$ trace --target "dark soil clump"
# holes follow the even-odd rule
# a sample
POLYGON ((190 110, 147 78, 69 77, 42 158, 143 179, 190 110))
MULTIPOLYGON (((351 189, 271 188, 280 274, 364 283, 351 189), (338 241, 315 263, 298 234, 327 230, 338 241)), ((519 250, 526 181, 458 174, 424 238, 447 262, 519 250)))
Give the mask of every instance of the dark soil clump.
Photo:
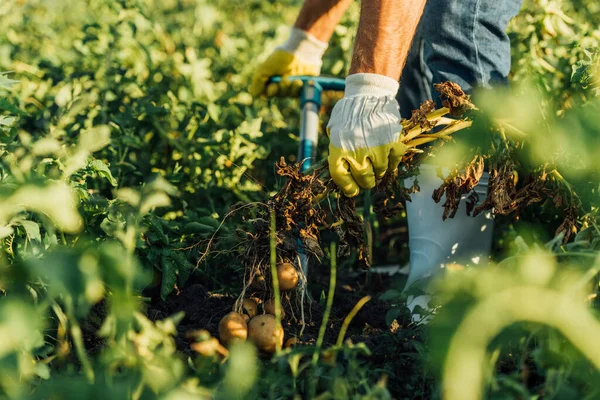
POLYGON ((185 316, 177 328, 177 335, 175 339, 178 349, 186 353, 191 353, 190 346, 190 340, 186 337, 186 333, 203 329, 209 331, 214 337, 218 337, 218 325, 220 320, 231 311, 235 300, 234 296, 229 296, 208 292, 204 286, 196 283, 186 287, 177 294, 172 294, 164 301, 158 301, 150 306, 147 311, 147 316, 154 321, 162 319, 181 311, 185 312, 185 316))

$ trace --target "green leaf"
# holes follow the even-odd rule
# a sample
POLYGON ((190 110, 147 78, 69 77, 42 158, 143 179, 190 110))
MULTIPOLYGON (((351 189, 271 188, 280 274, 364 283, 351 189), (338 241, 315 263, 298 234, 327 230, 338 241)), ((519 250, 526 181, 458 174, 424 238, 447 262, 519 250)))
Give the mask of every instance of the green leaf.
POLYGON ((381 300, 397 300, 402 297, 402 292, 399 290, 394 289, 390 289, 383 293, 380 297, 381 300))
POLYGON ((9 127, 13 125, 16 120, 16 117, 4 116, 0 116, 0 127, 9 127))
POLYGON ((0 226, 0 239, 2 239, 11 235, 14 233, 14 229, 9 225, 5 226, 0 226))
POLYGON ((215 104, 213 103, 209 103, 211 104, 208 104, 207 110, 210 117, 214 122, 219 123, 219 119, 220 111, 219 107, 215 104))
POLYGON ((201 224, 210 226, 217 230, 221 224, 222 223, 218 220, 214 218, 210 217, 206 216, 208 217, 202 217, 197 219, 197 222, 201 224))
POLYGON ((107 179, 113 187, 119 186, 116 180, 113 176, 107 164, 100 160, 95 159, 89 162, 89 165, 98 175, 107 179))
POLYGON ((162 176, 158 176, 149 183, 144 186, 144 192, 163 192, 169 195, 174 196, 178 194, 178 190, 164 178, 162 176))
POLYGON ((259 373, 257 359, 256 348, 249 343, 236 343, 231 346, 230 358, 227 363, 223 380, 223 384, 219 388, 216 398, 230 399, 234 400, 248 398, 247 395, 254 385, 259 373))
POLYGON ((179 273, 178 278, 178 283, 181 288, 185 283, 186 283, 190 276, 195 266, 188 261, 183 251, 170 251, 169 254, 177 264, 179 273))
POLYGON ((165 246, 169 244, 169 238, 164 232, 161 225, 160 220, 156 218, 152 220, 150 224, 150 228, 146 234, 146 236, 151 245, 161 244, 165 246))
POLYGON ((40 228, 39 224, 33 221, 29 220, 24 220, 19 222, 19 226, 20 225, 25 229, 27 236, 28 240, 33 241, 31 240, 35 240, 41 243, 42 239, 41 240, 40 228))
POLYGON ((50 379, 50 369, 48 365, 44 363, 40 362, 36 362, 34 368, 34 373, 40 378, 46 380, 50 379))
POLYGON ((9 79, 8 76, 8 72, 3 72, 5 73, 0 73, 0 88, 8 90, 8 89, 12 88, 13 85, 19 82, 20 81, 9 79))
POLYGON ((134 207, 138 207, 140 203, 141 197, 140 193, 134 189, 130 188, 121 188, 116 191, 116 194, 119 199, 129 204, 134 207))
POLYGON ((177 267, 170 257, 164 255, 161 257, 162 269, 162 279, 161 286, 160 295, 163 300, 166 300, 167 296, 172 292, 174 288, 177 283, 177 278, 178 272, 177 267))
POLYGON ((16 215, 24 209, 46 215, 57 227, 65 232, 72 233, 79 232, 83 227, 83 220, 78 211, 78 199, 76 196, 75 191, 64 182, 58 181, 44 187, 40 187, 31 185, 22 186, 10 196, 4 199, 0 199, 0 225, 4 224, 12 215, 16 215))
POLYGON ((163 253, 163 249, 161 248, 151 247, 150 250, 146 256, 146 257, 152 264, 154 266, 160 271, 162 271, 162 264, 160 263, 160 259, 163 253))
POLYGON ((398 307, 394 307, 387 311, 386 315, 385 316, 385 321, 387 325, 391 325, 394 320, 398 318, 401 314, 402 310, 398 307))
POLYGON ((126 223, 124 218, 122 214, 119 213, 115 214, 110 214, 105 218, 104 218, 100 224, 100 228, 109 236, 114 237, 118 232, 122 232, 125 228, 126 223))
POLYGON ((45 137, 35 142, 32 147, 32 153, 38 156, 55 155, 60 153, 61 149, 61 143, 57 140, 53 138, 49 137, 45 137))
POLYGON ((27 116, 28 114, 17 107, 4 98, 0 98, 0 110, 4 110, 9 112, 15 114, 22 116, 27 116))
POLYGON ((209 235, 213 233, 214 233, 215 229, 214 227, 210 226, 197 222, 191 222, 187 224, 183 227, 183 232, 189 234, 209 235))
POLYGON ((144 197, 141 205, 140 206, 140 213, 145 214, 159 207, 165 207, 170 205, 171 201, 168 195, 162 192, 154 192, 144 197))
POLYGON ((80 135, 78 145, 80 150, 84 150, 90 153, 93 153, 100 150, 109 144, 110 144, 110 127, 106 125, 100 125, 95 127, 88 130, 83 131, 80 135))

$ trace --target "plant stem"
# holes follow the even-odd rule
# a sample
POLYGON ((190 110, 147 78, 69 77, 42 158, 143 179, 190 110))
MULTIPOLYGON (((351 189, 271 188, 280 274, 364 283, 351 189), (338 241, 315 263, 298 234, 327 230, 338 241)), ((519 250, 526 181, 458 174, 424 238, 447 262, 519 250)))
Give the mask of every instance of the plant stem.
POLYGON ((327 325, 331 311, 335 292, 337 267, 336 262, 336 245, 333 241, 330 246, 330 255, 331 259, 330 264, 330 282, 326 305, 316 344, 315 352, 313 353, 312 362, 313 367, 317 364, 322 346, 327 325))
POLYGON ((81 329, 74 312, 73 309, 72 299, 70 297, 65 299, 65 303, 67 311, 68 321, 70 327, 70 331, 73 342, 78 358, 81 363, 85 375, 89 383, 94 383, 95 378, 93 369, 87 355, 83 341, 83 337, 81 329))
POLYGON ((345 318, 336 342, 336 346, 342 346, 345 335, 347 331, 349 325, 352 320, 360 310, 367 302, 371 300, 371 296, 366 296, 361 299, 356 304, 351 311, 345 318))
POLYGON ((526 321, 549 326, 557 330, 585 356, 596 369, 600 369, 600 344, 594 339, 600 335, 600 324, 594 315, 583 302, 569 293, 535 286, 516 286, 488 296, 471 309, 464 318, 452 337, 443 370, 442 387, 442 398, 450 400, 477 400, 482 398, 484 381, 483 366, 487 356, 489 343, 506 328, 518 322, 526 321))
POLYGON ((317 366, 323 343, 326 329, 332 307, 336 283, 336 275, 337 271, 336 267, 336 245, 334 241, 330 245, 330 282, 326 305, 321 324, 319 329, 319 333, 311 362, 311 366, 313 370, 314 378, 310 380, 309 387, 309 394, 308 398, 312 399, 315 398, 317 386, 319 379, 318 380, 317 366))
MULTIPOLYGON (((277 271, 276 242, 276 217, 275 212, 272 208, 270 211, 270 266, 272 279, 275 311, 275 317, 278 323, 281 327, 281 309, 280 290, 277 271)), ((281 351, 281 346, 278 341, 276 344, 276 352, 281 351)))
POLYGON ((371 190, 369 189, 364 191, 363 221, 365 242, 366 242, 368 251, 368 260, 370 266, 372 264, 373 244, 373 224, 372 224, 374 212, 373 213, 371 190))

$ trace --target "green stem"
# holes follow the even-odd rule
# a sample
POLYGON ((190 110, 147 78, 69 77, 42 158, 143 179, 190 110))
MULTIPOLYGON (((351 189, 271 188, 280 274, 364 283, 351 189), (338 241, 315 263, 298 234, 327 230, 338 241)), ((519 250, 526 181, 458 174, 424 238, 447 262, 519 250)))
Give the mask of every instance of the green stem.
POLYGON ((363 221, 365 241, 368 251, 368 259, 369 265, 372 265, 373 243, 373 219, 374 214, 372 206, 372 202, 371 189, 364 191, 363 221))
POLYGON ((336 346, 342 346, 345 335, 347 331, 349 325, 352 320, 360 310, 367 302, 371 300, 371 296, 365 296, 355 305, 349 314, 345 318, 336 342, 336 346))
MULTIPOLYGON (((270 210, 270 266, 272 279, 275 311, 275 317, 279 325, 281 325, 281 305, 279 281, 277 272, 276 241, 276 216, 274 210, 270 210)), ((281 351, 281 346, 278 341, 276 344, 276 352, 281 351)))
POLYGON ((73 311, 72 298, 66 298, 65 301, 72 340, 75 347, 76 353, 81 364, 85 375, 89 383, 94 383, 95 378, 93 369, 87 355, 83 341, 82 331, 73 311))
POLYGON ((596 258, 593 266, 588 270, 585 273, 572 287, 571 292, 575 293, 579 291, 589 284, 590 281, 600 273, 600 253, 596 258))
POLYGON ((316 395, 317 386, 319 379, 318 380, 317 366, 322 347, 327 326, 333 303, 336 283, 336 275, 337 271, 336 266, 336 245, 333 241, 330 246, 330 254, 331 258, 330 265, 330 282, 326 305, 319 331, 315 349, 312 357, 311 364, 313 370, 314 378, 310 380, 309 387, 309 394, 308 398, 313 399, 316 395))
POLYGON ((333 241, 330 246, 330 254, 331 258, 330 265, 330 279, 329 290, 325 310, 320 328, 315 350, 312 359, 312 365, 316 367, 324 339, 324 337, 332 307, 336 283, 337 264, 336 266, 336 245, 333 241))
POLYGON ((568 293, 534 286, 517 286, 488 296, 477 304, 463 319, 451 340, 447 357, 443 367, 442 390, 442 398, 450 400, 478 400, 482 398, 484 381, 483 368, 489 343, 507 327, 519 322, 528 321, 553 327, 563 334, 581 353, 585 355, 594 367, 600 370, 600 343, 594 339, 600 335, 600 323, 584 304, 568 293), (466 386, 463 382, 470 382, 466 386))

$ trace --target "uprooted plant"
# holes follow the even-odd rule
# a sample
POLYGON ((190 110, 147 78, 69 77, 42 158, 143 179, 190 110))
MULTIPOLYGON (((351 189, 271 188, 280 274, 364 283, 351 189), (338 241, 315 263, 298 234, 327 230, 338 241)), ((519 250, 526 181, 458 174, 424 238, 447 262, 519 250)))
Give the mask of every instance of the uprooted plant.
MULTIPOLYGON (((245 263, 244 283, 240 299, 253 296, 263 302, 272 302, 275 292, 272 286, 271 261, 271 240, 274 235, 277 266, 293 265, 297 272, 296 283, 282 292, 280 300, 286 316, 293 321, 304 321, 304 316, 298 316, 296 310, 302 310, 302 293, 306 278, 303 274, 300 258, 305 257, 319 262, 325 255, 323 247, 333 236, 338 243, 337 257, 348 257, 355 251, 359 264, 368 268, 368 248, 365 242, 363 218, 357 213, 356 199, 343 196, 329 175, 327 162, 320 162, 306 173, 300 173, 300 164, 289 165, 283 158, 276 165, 277 174, 286 180, 277 193, 265 202, 241 206, 232 211, 249 213, 246 219, 248 226, 238 232, 241 237, 241 255, 245 263), (275 230, 270 224, 274 215, 275 230)), ((540 166, 523 173, 520 182, 515 171, 515 153, 523 147, 526 136, 521 132, 515 132, 511 125, 501 121, 493 121, 488 148, 477 147, 464 162, 458 162, 444 178, 444 182, 432 195, 437 202, 444 200, 444 218, 455 216, 462 198, 467 200, 467 213, 475 215, 492 208, 498 215, 518 214, 531 205, 551 199, 557 208, 562 205, 564 220, 559 229, 565 232, 565 241, 575 229, 580 203, 576 194, 556 169, 549 165, 540 166), (485 169, 490 174, 488 195, 481 203, 473 190, 481 178, 485 169)), ((381 218, 391 217, 403 208, 403 203, 410 200, 410 194, 419 190, 417 180, 412 187, 404 187, 401 183, 403 179, 417 174, 419 164, 436 152, 439 146, 422 149, 418 147, 437 140, 449 141, 454 133, 471 127, 481 113, 457 84, 447 82, 436 86, 444 106, 436 110, 434 101, 427 101, 406 120, 401 121, 403 129, 401 140, 408 147, 398 169, 385 175, 370 193, 374 212, 381 218)))
MULTIPOLYGON (((319 261, 324 257, 323 245, 328 241, 324 237, 335 237, 338 242, 337 257, 347 257, 356 250, 358 262, 364 267, 368 267, 368 250, 365 244, 363 229, 364 222, 357 212, 355 199, 343 196, 329 175, 327 162, 319 163, 306 173, 300 173, 300 164, 289 165, 283 158, 276 164, 277 174, 285 179, 285 183, 277 193, 257 208, 252 206, 248 220, 250 227, 242 233, 245 244, 242 256, 245 263, 244 287, 240 298, 254 294, 263 301, 270 301, 274 295, 270 265, 270 245, 271 235, 275 235, 277 265, 295 265, 303 285, 306 281, 300 266, 300 256, 319 261), (275 228, 274 233, 269 225, 271 212, 275 217, 275 228)), ((383 216, 391 216, 401 208, 402 204, 416 188, 402 188, 399 183, 401 176, 409 176, 415 173, 418 163, 429 153, 417 147, 440 139, 447 142, 455 132, 472 126, 470 111, 476 109, 471 103, 469 97, 455 83, 446 83, 436 86, 445 105, 437 110, 433 101, 427 101, 406 120, 401 121, 403 132, 401 139, 407 148, 399 169, 388 173, 371 192, 376 213, 383 216)), ((283 290, 281 301, 287 316, 298 321, 295 311, 301 308, 302 298, 295 294, 302 293, 301 284, 297 290, 283 290)))

